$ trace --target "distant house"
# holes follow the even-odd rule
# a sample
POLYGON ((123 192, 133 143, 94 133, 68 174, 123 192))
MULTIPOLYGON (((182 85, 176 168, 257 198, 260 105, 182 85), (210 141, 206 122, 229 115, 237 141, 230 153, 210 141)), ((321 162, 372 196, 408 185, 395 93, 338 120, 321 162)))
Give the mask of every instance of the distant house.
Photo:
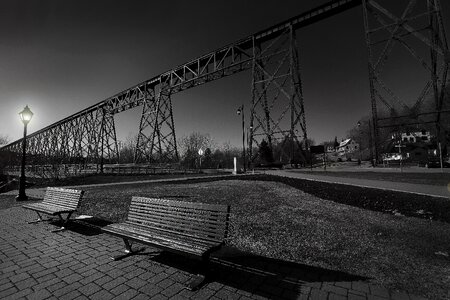
MULTIPOLYGON (((431 139, 431 135, 429 131, 421 130, 423 131, 411 132, 407 132, 401 133, 401 137, 402 143, 430 143, 431 139)), ((393 136, 394 140, 395 136, 393 136)))
POLYGON ((359 144, 354 141, 354 140, 350 138, 342 141, 341 142, 338 147, 337 151, 339 154, 343 154, 352 153, 359 150, 359 144))
POLYGON ((335 152, 337 151, 337 147, 336 149, 333 145, 327 145, 326 148, 326 152, 329 153, 335 152))

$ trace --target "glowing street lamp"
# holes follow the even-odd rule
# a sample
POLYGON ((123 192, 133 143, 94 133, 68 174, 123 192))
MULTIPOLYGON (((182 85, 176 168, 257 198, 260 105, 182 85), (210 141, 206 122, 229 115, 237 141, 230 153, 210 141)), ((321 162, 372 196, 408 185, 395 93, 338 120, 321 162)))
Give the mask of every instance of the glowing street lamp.
POLYGON ((27 126, 30 121, 31 121, 33 114, 31 110, 30 110, 28 106, 26 106, 19 114, 20 118, 24 125, 24 131, 22 143, 22 154, 21 171, 21 175, 19 181, 19 193, 15 200, 19 200, 18 201, 28 200, 28 197, 26 196, 25 189, 25 184, 26 180, 25 175, 25 170, 26 148, 26 144, 27 126))

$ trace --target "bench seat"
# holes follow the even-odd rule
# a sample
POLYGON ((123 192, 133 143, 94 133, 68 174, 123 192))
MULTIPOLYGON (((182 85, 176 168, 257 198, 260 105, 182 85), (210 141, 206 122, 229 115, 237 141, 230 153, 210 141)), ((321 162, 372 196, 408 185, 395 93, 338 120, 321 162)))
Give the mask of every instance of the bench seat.
POLYGON ((121 223, 123 224, 112 224, 102 230, 106 232, 119 237, 126 238, 168 251, 190 254, 194 256, 202 257, 214 248, 219 247, 221 243, 217 243, 213 245, 209 244, 205 244, 188 240, 162 232, 154 231, 155 232, 149 231, 147 227, 144 227, 133 224, 121 223))
POLYGON ((28 204, 21 206, 24 208, 28 209, 47 214, 52 215, 56 215, 60 213, 69 213, 74 211, 76 210, 72 209, 62 206, 50 204, 40 203, 31 203, 33 204, 28 204))

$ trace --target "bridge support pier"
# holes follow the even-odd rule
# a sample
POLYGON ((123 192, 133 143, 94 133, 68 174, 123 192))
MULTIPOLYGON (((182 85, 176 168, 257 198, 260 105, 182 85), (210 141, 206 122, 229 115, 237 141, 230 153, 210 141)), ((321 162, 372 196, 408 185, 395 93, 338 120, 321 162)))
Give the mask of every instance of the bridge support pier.
POLYGON ((163 81, 162 76, 158 92, 153 90, 149 93, 147 93, 144 102, 141 118, 137 143, 135 153, 135 162, 178 162, 179 158, 177 148, 172 106, 170 85, 163 81))
POLYGON ((302 85, 299 66, 295 32, 292 26, 288 26, 279 36, 268 41, 258 42, 254 41, 253 49, 252 84, 252 101, 250 118, 249 155, 251 161, 256 160, 258 153, 258 149, 263 139, 267 142, 273 153, 276 161, 293 163, 305 159, 302 149, 306 149, 307 132, 303 99, 302 85))
POLYGON ((450 54, 445 34, 439 0, 418 1, 414 0, 405 1, 404 7, 398 12, 399 3, 387 0, 383 1, 362 0, 366 38, 369 60, 368 64, 372 115, 373 133, 375 145, 375 161, 379 162, 381 149, 394 131, 398 134, 402 132, 430 129, 430 125, 435 126, 437 141, 446 144, 446 140, 442 132, 442 113, 450 113, 450 103, 444 103, 445 98, 449 99, 450 95, 445 96, 449 72, 450 54), (405 78, 405 72, 414 72, 417 78, 424 78, 424 87, 413 96, 414 87, 409 85, 406 91, 395 90, 390 87, 399 85, 394 82, 393 78, 405 78), (406 57, 412 60, 408 70, 403 69, 397 62, 404 62, 406 57), (401 60, 395 59, 399 55, 403 56, 401 60))

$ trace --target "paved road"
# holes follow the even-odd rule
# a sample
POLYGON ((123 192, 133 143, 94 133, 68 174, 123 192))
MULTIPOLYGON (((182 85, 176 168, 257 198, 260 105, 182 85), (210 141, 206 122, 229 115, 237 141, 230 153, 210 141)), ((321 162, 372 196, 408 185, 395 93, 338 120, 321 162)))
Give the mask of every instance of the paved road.
POLYGON ((449 186, 440 186, 434 185, 416 184, 397 182, 365 179, 349 178, 334 176, 333 177, 332 172, 325 174, 318 172, 313 174, 311 173, 299 172, 287 170, 276 170, 272 171, 266 171, 266 174, 311 180, 358 186, 387 190, 391 190, 424 195, 428 195, 436 197, 450 198, 449 186))

